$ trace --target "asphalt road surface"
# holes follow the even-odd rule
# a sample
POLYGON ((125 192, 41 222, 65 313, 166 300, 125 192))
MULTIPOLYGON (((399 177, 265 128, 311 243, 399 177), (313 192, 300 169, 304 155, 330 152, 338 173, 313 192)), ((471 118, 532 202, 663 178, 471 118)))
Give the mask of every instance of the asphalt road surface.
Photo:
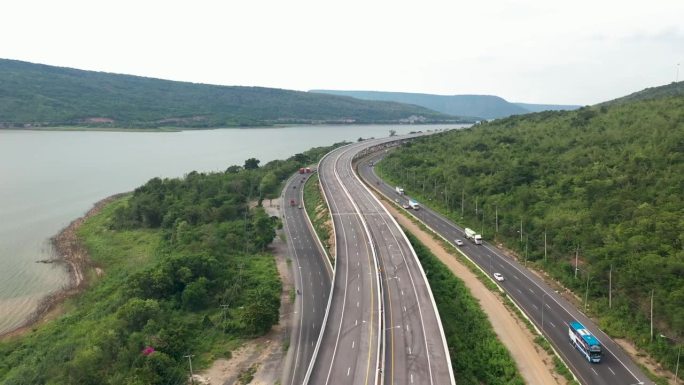
POLYGON ((358 143, 338 149, 327 155, 319 165, 320 179, 333 217, 337 246, 337 260, 330 311, 309 384, 455 384, 439 317, 423 271, 408 241, 396 223, 354 173, 353 160, 358 151, 386 140, 358 143))
MULTIPOLYGON (((591 320, 522 265, 504 254, 487 242, 477 245, 465 239, 462 228, 454 224, 421 203, 421 209, 409 211, 452 244, 458 239, 465 243, 459 249, 488 274, 499 273, 503 275, 505 281, 497 282, 501 287, 523 310, 532 321, 546 336, 582 384, 591 385, 653 384, 623 350, 594 324, 591 320), (600 364, 591 364, 570 344, 568 334, 568 323, 577 319, 598 338, 603 346, 603 358, 600 364)), ((360 175, 367 183, 380 191, 392 201, 398 200, 401 205, 406 204, 409 197, 397 194, 394 186, 387 185, 375 175, 371 162, 376 163, 385 155, 383 151, 363 160, 358 169, 360 175)))
POLYGON ((304 183, 313 174, 295 174, 287 183, 282 194, 283 208, 283 229, 286 236, 296 292, 292 332, 290 339, 291 353, 286 364, 284 384, 291 385, 300 385, 304 383, 304 379, 320 335, 331 286, 332 272, 332 267, 316 238, 307 217, 306 210, 300 207, 303 203, 303 191, 304 183))

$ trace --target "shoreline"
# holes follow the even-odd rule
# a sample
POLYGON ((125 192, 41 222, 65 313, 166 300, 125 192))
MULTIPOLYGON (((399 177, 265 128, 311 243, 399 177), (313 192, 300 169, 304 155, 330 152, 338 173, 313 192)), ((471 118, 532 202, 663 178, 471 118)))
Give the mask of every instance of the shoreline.
POLYGON ((36 263, 51 263, 64 265, 69 277, 69 282, 62 287, 42 298, 35 309, 18 327, 0 334, 0 341, 6 340, 24 335, 36 325, 50 320, 60 315, 59 306, 66 300, 82 292, 90 285, 85 273, 88 269, 94 267, 87 251, 81 240, 77 237, 77 231, 86 220, 97 214, 108 204, 127 193, 118 193, 97 201, 84 215, 74 220, 49 240, 55 252, 52 259, 36 261, 36 263))

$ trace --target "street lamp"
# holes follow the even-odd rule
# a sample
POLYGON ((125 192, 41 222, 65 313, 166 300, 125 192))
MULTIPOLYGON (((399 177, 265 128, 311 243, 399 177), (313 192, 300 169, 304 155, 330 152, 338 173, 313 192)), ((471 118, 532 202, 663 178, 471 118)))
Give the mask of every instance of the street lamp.
POLYGON ((679 365, 681 353, 681 346, 680 341, 677 340, 673 338, 661 334, 659 335, 661 338, 665 338, 670 340, 674 342, 678 345, 678 351, 676 364, 675 373, 675 385, 679 384, 678 379, 679 379, 678 374, 679 365))

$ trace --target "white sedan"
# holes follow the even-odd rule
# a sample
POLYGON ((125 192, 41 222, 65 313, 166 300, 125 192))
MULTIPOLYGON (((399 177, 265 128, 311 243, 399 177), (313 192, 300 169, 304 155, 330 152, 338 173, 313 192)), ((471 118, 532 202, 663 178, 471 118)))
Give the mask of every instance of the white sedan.
POLYGON ((504 278, 502 274, 498 273, 493 273, 494 278, 498 281, 504 281, 504 278))
POLYGON ((462 240, 458 239, 457 239, 453 242, 458 246, 463 246, 464 244, 462 240))

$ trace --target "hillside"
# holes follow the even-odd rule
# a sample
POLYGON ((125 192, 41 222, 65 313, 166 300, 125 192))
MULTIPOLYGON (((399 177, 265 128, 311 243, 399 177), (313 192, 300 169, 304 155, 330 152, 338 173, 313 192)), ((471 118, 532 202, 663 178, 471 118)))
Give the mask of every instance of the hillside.
POLYGON ((683 82, 671 83, 667 85, 648 88, 614 100, 603 103, 603 105, 619 104, 628 102, 632 102, 642 100, 648 100, 676 96, 684 96, 684 80, 683 82))
MULTIPOLYGON (((672 369, 677 355, 676 346, 661 338, 650 339, 650 302, 653 289, 653 316, 655 332, 681 339, 684 328, 684 163, 684 96, 654 97, 642 100, 590 107, 568 112, 546 112, 508 118, 482 124, 466 130, 449 132, 420 139, 392 153, 375 168, 390 180, 405 187, 407 193, 437 208, 458 223, 483 231, 486 239, 501 242, 583 298, 588 287, 589 312, 599 319, 600 325, 614 335, 628 338, 660 359, 662 364, 672 369), (579 275, 575 278, 575 252, 579 255, 579 275), (612 278, 612 302, 609 307, 609 283, 612 278), (545 237, 547 241, 547 258, 544 253, 545 237)), ((650 94, 669 94, 670 87, 649 90, 650 94)))
POLYGON ((573 110, 581 108, 583 106, 575 105, 564 105, 542 104, 520 103, 514 103, 514 104, 527 110, 531 112, 556 111, 560 111, 573 110))
POLYGON ((10 60, 0 59, 0 127, 52 126, 63 125, 91 125, 125 127, 213 127, 246 126, 297 123, 351 123, 454 122, 457 118, 416 106, 403 105, 398 103, 361 101, 353 98, 269 88, 222 86, 188 83, 133 76, 78 70, 10 60))
POLYGON ((529 111, 506 101, 500 97, 487 95, 440 95, 413 93, 368 91, 311 90, 312 93, 321 93, 344 96, 348 96, 364 100, 385 101, 391 101, 422 106, 429 109, 452 115, 476 117, 480 119, 491 119, 504 117, 512 115, 529 113, 529 111))
POLYGON ((499 118, 548 110, 569 110, 579 108, 579 106, 515 103, 511 103, 497 96, 485 95, 441 95, 414 93, 367 91, 312 90, 313 93, 322 93, 352 97, 365 100, 391 101, 416 105, 451 115, 477 117, 478 120, 499 118))

